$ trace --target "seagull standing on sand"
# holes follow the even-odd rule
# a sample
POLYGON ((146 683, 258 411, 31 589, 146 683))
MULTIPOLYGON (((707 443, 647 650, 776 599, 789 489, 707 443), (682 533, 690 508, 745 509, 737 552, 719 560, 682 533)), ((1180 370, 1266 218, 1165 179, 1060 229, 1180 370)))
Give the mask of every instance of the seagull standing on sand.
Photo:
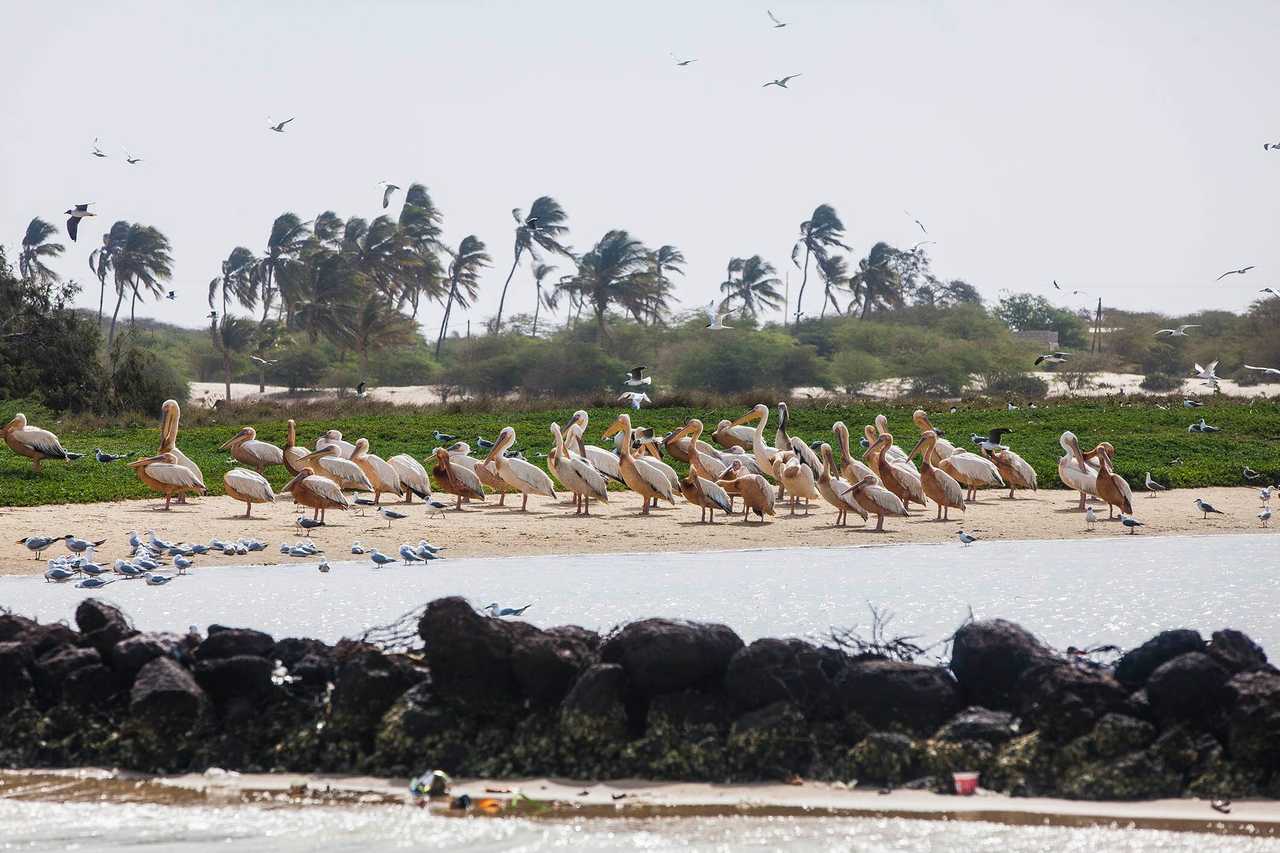
POLYGON ((55 543, 59 541, 63 541, 66 537, 29 536, 22 539, 17 540, 16 544, 23 544, 26 548, 34 553, 36 559, 40 559, 42 552, 46 550, 55 543))
POLYGON ((1145 473, 1145 480, 1144 485, 1149 493, 1149 497, 1152 498, 1156 497, 1156 493, 1167 489, 1167 487, 1160 484, 1152 479, 1149 471, 1145 473))
POLYGON ((789 88, 788 85, 789 81, 803 75, 798 73, 785 76, 785 77, 776 79, 766 83, 761 87, 766 88, 770 86, 776 86, 783 89, 789 88))
POLYGON ((379 566, 383 566, 395 562, 395 558, 383 554, 375 548, 369 556, 372 561, 379 566))
POLYGON ((361 555, 366 553, 366 550, 360 541, 358 540, 351 545, 351 553, 357 555, 361 555))
POLYGON ((388 521, 388 528, 390 528, 393 521, 408 518, 407 514, 399 512, 380 506, 377 513, 388 521))
POLYGON ((1086 529, 1091 532, 1096 526, 1098 519, 1097 515, 1092 506, 1088 506, 1086 509, 1086 529))
POLYGON ((74 553, 79 554, 83 554, 103 545, 107 541, 106 539, 95 541, 81 539, 72 535, 68 535, 65 539, 67 548, 74 553))
POLYGON ((174 557, 174 565, 178 570, 178 574, 185 574, 187 569, 191 568, 194 564, 193 561, 181 555, 179 555, 174 557))
POLYGON ((958 537, 963 546, 967 546, 979 540, 977 538, 961 530, 958 533, 958 537))
POLYGON ((1162 329, 1158 330, 1153 334, 1156 336, 1166 334, 1172 337, 1190 337, 1186 334, 1186 330, 1192 328, 1198 328, 1200 324, 1182 324, 1173 329, 1162 329))
POLYGON ((1261 526, 1264 528, 1268 527, 1273 512, 1269 506, 1264 506, 1257 516, 1259 518, 1261 526))
POLYGON ((1134 517, 1122 513, 1120 519, 1122 524, 1129 529, 1130 536, 1131 535, 1135 534, 1138 527, 1145 526, 1144 523, 1140 522, 1134 517))
POLYGON ((380 182, 384 189, 382 204, 383 210, 388 207, 391 195, 401 188, 397 186, 384 180, 385 181, 380 182))
POLYGON ((1208 503, 1197 497, 1194 502, 1198 510, 1204 514, 1202 520, 1207 519, 1208 514, 1226 514, 1218 510, 1208 503))
POLYGON ((326 573, 330 572, 331 568, 329 564, 326 559, 322 556, 320 560, 317 568, 320 573, 326 573))
POLYGON ((78 226, 80 219, 87 217, 96 216, 96 214, 88 211, 88 206, 93 203, 81 203, 64 212, 68 217, 66 228, 68 235, 74 243, 77 238, 78 226))
POLYGON ((1235 274, 1238 275, 1243 275, 1255 268, 1255 264, 1238 269, 1228 270, 1218 277, 1215 281, 1219 281, 1227 276, 1235 274))
POLYGON ((407 543, 402 543, 399 548, 399 554, 403 561, 406 565, 411 563, 423 561, 423 557, 418 554, 416 550, 407 543))
POLYGON ((617 398, 617 402, 626 402, 635 410, 640 410, 642 403, 652 403, 652 401, 646 393, 642 392, 625 392, 617 398))

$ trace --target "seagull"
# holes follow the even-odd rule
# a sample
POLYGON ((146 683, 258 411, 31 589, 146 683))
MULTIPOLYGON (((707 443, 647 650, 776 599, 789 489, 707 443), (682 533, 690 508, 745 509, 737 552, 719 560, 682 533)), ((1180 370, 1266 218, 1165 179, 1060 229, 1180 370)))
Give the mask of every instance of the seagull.
POLYGON ((134 165, 143 161, 141 157, 136 157, 130 154, 127 149, 124 149, 126 157, 126 163, 130 165, 134 165))
POLYGON ((1160 329, 1153 334, 1156 336, 1166 334, 1172 337, 1188 337, 1186 330, 1192 328, 1198 328, 1200 324, 1182 324, 1174 329, 1160 329))
POLYGON ((1061 290, 1062 288, 1061 287, 1056 280, 1052 280, 1053 287, 1057 290, 1061 290))
POLYGON ((366 381, 361 381, 356 388, 356 395, 358 399, 364 399, 366 396, 366 381))
POLYGON ((923 233, 927 235, 927 230, 923 224, 919 219, 912 216, 909 211, 904 210, 904 212, 907 216, 912 218, 915 223, 920 227, 923 233))
POLYGON ((101 150, 98 144, 99 138, 95 136, 93 143, 92 156, 99 158, 106 158, 109 156, 101 150))
POLYGON ((326 524, 323 521, 315 520, 308 518, 304 515, 300 515, 295 520, 295 526, 296 526, 309 530, 326 524))
POLYGON ((975 433, 971 435, 971 441, 985 451, 992 452, 999 450, 1005 450, 1009 447, 1002 444, 1000 440, 1004 434, 1013 432, 1012 428, 999 427, 989 431, 988 435, 984 437, 979 434, 975 433))
POLYGON ((773 28, 785 28, 788 24, 779 20, 772 12, 771 10, 767 10, 767 15, 773 23, 773 28))
POLYGON ((1203 407, 1204 403, 1200 401, 1191 399, 1184 399, 1182 403, 1184 408, 1196 408, 1203 407))
POLYGON ((979 540, 977 538, 961 530, 958 533, 958 537, 963 546, 967 546, 979 540))
POLYGON ((250 359, 255 362, 264 366, 276 365, 278 360, 268 360, 255 355, 251 355, 250 359))
POLYGON ((331 569, 330 565, 324 557, 321 557, 317 568, 320 573, 329 573, 331 569))
POLYGON ((366 550, 360 541, 357 541, 352 544, 351 549, 351 554, 361 555, 366 553, 366 550))
POLYGON ((766 88, 773 85, 784 89, 788 88, 788 81, 803 75, 799 74, 793 74, 768 82, 761 87, 766 88))
POLYGON ((65 538, 67 549, 77 554, 82 554, 103 545, 107 540, 92 541, 81 539, 72 535, 67 535, 65 538))
POLYGON ((162 550, 172 547, 174 543, 158 538, 153 530, 149 528, 148 532, 150 544, 162 550))
POLYGON ((96 216, 96 214, 88 211, 88 206, 93 203, 81 203, 64 212, 68 217, 66 228, 68 235, 74 243, 77 237, 79 220, 86 217, 96 216))
POLYGON ((1121 513, 1120 521, 1126 527, 1128 527, 1130 535, 1135 534, 1138 527, 1145 526, 1144 523, 1140 522, 1134 517, 1121 513))
POLYGON ((1092 506, 1088 506, 1086 509, 1086 529, 1091 530, 1095 528, 1098 520, 1097 514, 1092 506))
POLYGON ((518 608, 501 607, 495 602, 489 604, 482 608, 482 612, 486 612, 491 616, 497 617, 516 616, 523 615, 525 611, 531 607, 531 603, 518 608))
POLYGON ((26 546, 28 550, 33 551, 36 559, 40 559, 41 553, 58 541, 63 541, 66 537, 29 536, 22 539, 17 540, 16 544, 22 544, 26 546))
POLYGON ((444 548, 440 546, 435 546, 424 539, 419 541, 417 549, 420 554, 427 553, 435 555, 444 548))
POLYGON ((1269 526, 1269 522, 1272 516, 1272 509, 1268 506, 1264 506, 1257 516, 1260 520, 1261 526, 1265 528, 1269 526))
POLYGON ((633 368, 626 374, 627 378, 625 384, 632 387, 647 386, 651 385, 652 380, 652 376, 643 376, 646 366, 641 365, 633 368))
POLYGON ((1168 488, 1160 484, 1152 479, 1149 471, 1145 473, 1145 480, 1144 485, 1149 493, 1149 497, 1154 498, 1158 491, 1166 490, 1168 488))
POLYGON ((477 447, 481 449, 492 449, 495 443, 480 436, 477 436, 476 441, 477 447))
POLYGON ((1280 144, 1270 143, 1264 143, 1264 151, 1271 149, 1280 150, 1280 144))
POLYGON ((1015 405, 1011 402, 1007 402, 1006 411, 1016 411, 1019 407, 1015 405))
POLYGON ((112 454, 105 452, 100 448, 95 448, 95 459, 99 462, 105 464, 129 458, 135 454, 133 452, 122 454, 112 454))
POLYGON ((715 330, 733 328, 729 326, 724 325, 724 319, 730 316, 732 312, 727 312, 721 313, 716 311, 714 298, 704 309, 708 322, 705 328, 715 330))
POLYGON ((376 512, 388 521, 388 528, 390 528, 393 521, 403 519, 408 517, 407 514, 391 510, 385 507, 380 507, 376 512))
POLYGON ((51 582, 62 583, 74 577, 75 572, 60 566, 55 565, 48 568, 44 575, 46 582, 51 582))
POLYGON ((1243 468, 1243 475, 1246 480, 1253 481, 1261 478, 1261 474, 1255 471, 1250 466, 1246 465, 1243 468))
POLYGON ((1264 504, 1269 502, 1272 496, 1272 486, 1267 486, 1259 490, 1259 498, 1264 504))
POLYGON ((936 241, 928 240, 923 240, 925 241, 920 241, 914 244, 911 250, 913 254, 917 253, 919 249, 923 246, 936 243, 936 241))
POLYGON ((1220 361, 1216 360, 1209 363, 1208 367, 1202 367, 1199 363, 1194 363, 1194 377, 1205 381, 1214 382, 1218 381, 1216 374, 1216 367, 1220 361))
POLYGON ((176 301, 176 291, 172 290, 169 290, 166 295, 166 299, 170 301, 176 301))
POLYGON ((1208 433, 1221 431, 1221 429, 1207 424, 1204 418, 1201 418, 1198 423, 1194 423, 1189 426, 1187 430, 1189 432, 1208 433))
POLYGON ((1260 371, 1270 376, 1276 376, 1280 377, 1280 369, 1267 367, 1261 367, 1244 364, 1243 367, 1249 370, 1260 371))
POLYGON ((1229 275, 1235 274, 1242 275, 1255 268, 1255 264, 1238 269, 1228 270, 1218 277, 1215 281, 1219 281, 1229 275))
POLYGON ((448 508, 449 505, 435 498, 430 498, 425 501, 426 504, 430 509, 439 513, 442 519, 445 518, 444 510, 448 508))
POLYGON ((178 574, 185 574, 187 569, 191 568, 194 564, 193 561, 181 555, 179 555, 174 557, 174 565, 178 570, 178 574))
POLYGON ((1070 354, 1063 352, 1054 352, 1039 355, 1034 362, 1035 366, 1043 363, 1048 364, 1059 364, 1065 362, 1068 358, 1070 354))
POLYGON ((957 413, 959 411, 958 407, 953 405, 949 408, 949 413, 953 415, 957 413))
POLYGON ((1259 290, 1260 293, 1267 293, 1274 297, 1280 296, 1280 294, 1271 287, 1265 287, 1259 290))
POLYGON ((406 543, 402 543, 399 548, 399 554, 405 564, 409 564, 424 560, 413 547, 406 543))
POLYGON ((1226 514, 1218 510, 1208 503, 1197 497, 1194 502, 1198 510, 1202 512, 1204 515, 1202 520, 1207 519, 1208 514, 1226 514))
POLYGON ((156 586, 161 586, 166 584, 172 580, 173 576, 154 574, 149 572, 145 574, 145 581, 147 585, 156 586))
POLYGON ((400 187, 384 180, 379 183, 384 187, 384 190, 382 204, 383 210, 388 207, 391 195, 400 189, 400 187))
POLYGON ((210 545, 196 543, 189 546, 190 552, 194 555, 202 555, 208 553, 211 547, 210 545))
POLYGON ((635 410, 640 410, 643 403, 652 403, 652 401, 646 393, 640 392, 625 392, 617 398, 617 402, 627 402, 635 410))
POLYGON ((77 588, 90 589, 99 589, 111 583, 115 582, 115 578, 107 579, 94 576, 92 577, 84 578, 75 585, 77 588))
POLYGON ((433 432, 433 436, 436 441, 443 444, 452 443, 457 441, 457 436, 443 433, 437 429, 433 432))
POLYGON ((375 548, 370 554, 370 558, 376 565, 381 566, 395 562, 395 558, 383 554, 375 548))
POLYGON ((270 129, 278 133, 282 133, 285 132, 285 126, 297 117, 291 117, 291 118, 270 126, 270 129))
POLYGON ((685 67, 697 61, 697 58, 685 59, 679 59, 674 53, 670 53, 671 56, 677 67, 685 67))
POLYGON ((81 561, 78 567, 81 573, 94 577, 108 572, 109 570, 101 565, 91 561, 81 561))

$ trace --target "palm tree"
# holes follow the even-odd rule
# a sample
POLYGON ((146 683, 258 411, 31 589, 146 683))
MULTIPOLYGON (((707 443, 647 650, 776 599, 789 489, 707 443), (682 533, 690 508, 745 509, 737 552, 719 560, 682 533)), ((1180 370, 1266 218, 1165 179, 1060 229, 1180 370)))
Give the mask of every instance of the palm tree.
POLYGON ((841 240, 844 234, 844 226, 834 208, 827 204, 820 204, 814 211, 810 218, 800 224, 800 236, 793 248, 791 257, 794 265, 803 269, 802 283, 798 294, 795 313, 795 324, 798 325, 802 310, 802 301, 808 273, 810 257, 814 256, 819 260, 827 258, 834 246, 850 250, 841 240), (802 266, 798 259, 802 246, 804 253, 804 261, 802 266))
POLYGON ((649 296, 650 308, 649 315, 651 324, 657 324, 668 311, 670 300, 675 299, 674 292, 675 288, 667 276, 668 272, 684 275, 685 257, 677 247, 669 244, 662 246, 651 254, 654 279, 649 296))
POLYGON ((633 309, 644 297, 644 277, 650 268, 650 255, 643 243, 632 238, 625 230, 616 229, 608 232, 580 259, 577 273, 560 284, 561 288, 577 298, 579 305, 590 303, 594 313, 600 336, 607 339, 609 335, 606 320, 607 311, 615 303, 627 310, 633 309))
POLYGON ((312 233, 313 239, 323 247, 336 250, 340 247, 346 223, 333 211, 325 211, 315 218, 312 233))
POLYGON ((362 377, 367 379, 369 354, 374 351, 411 344, 417 339, 417 326, 413 320, 398 312, 390 300, 384 296, 374 295, 364 301, 355 313, 348 331, 352 346, 359 355, 362 377))
POLYGON ((268 320, 259 324, 258 328, 254 337, 254 353, 260 360, 255 362, 258 368, 259 378, 259 393, 265 393, 265 375, 268 357, 275 348, 280 344, 284 334, 283 324, 276 320, 268 320))
POLYGON ((211 318, 211 335, 216 349, 221 353, 223 362, 225 390, 225 399, 229 402, 231 398, 231 376, 233 356, 248 350, 255 337, 256 326, 251 319, 223 315, 220 320, 211 318))
POLYGON ((114 281, 118 296, 109 335, 108 346, 113 339, 119 310, 127 287, 132 293, 131 326, 134 320, 134 311, 140 288, 144 288, 158 296, 164 296, 163 284, 172 277, 172 262, 169 239, 155 227, 133 223, 128 226, 128 230, 113 261, 114 281))
POLYGON ((412 306, 411 317, 416 320, 421 300, 425 298, 438 300, 444 297, 444 272, 439 259, 442 215, 435 206, 426 187, 415 182, 408 189, 398 222, 406 241, 406 253, 401 274, 399 306, 403 307, 406 302, 412 306))
POLYGON ((262 303, 262 314, 261 321, 265 322, 278 293, 282 296, 284 312, 287 319, 292 316, 292 305, 289 295, 282 293, 279 282, 283 270, 297 261, 309 237, 310 223, 305 222, 295 213, 287 212, 278 216, 273 222, 264 256, 258 261, 257 282, 262 303))
POLYGON ((447 250, 451 258, 447 273, 448 287, 445 310, 434 354, 439 357, 446 334, 452 308, 455 302, 465 308, 475 297, 478 291, 479 274, 482 269, 491 265, 491 259, 486 250, 485 244, 475 235, 469 235, 462 240, 457 251, 447 250))
POLYGON ((848 266, 844 257, 837 255, 826 255, 817 259, 816 266, 824 284, 824 300, 820 318, 825 316, 825 311, 828 303, 834 307, 837 314, 843 313, 835 294, 835 289, 847 284, 849 277, 848 266))
POLYGON ((313 344, 322 336, 336 343, 345 342, 352 315, 367 291, 363 277, 342 254, 319 248, 309 256, 306 263, 288 266, 283 279, 297 296, 293 320, 297 327, 307 332, 309 341, 313 344))
POLYGON ((560 292, 553 288, 548 288, 544 293, 543 282, 547 275, 554 271, 556 267, 543 263, 536 263, 533 267, 533 274, 535 278, 536 289, 535 310, 532 327, 532 337, 537 337, 537 333, 540 308, 545 305, 549 310, 555 310, 558 306, 560 292))
POLYGON ((98 314, 98 321, 100 326, 104 307, 105 285, 107 274, 112 271, 116 258, 122 250, 127 238, 130 226, 127 221, 120 220, 114 223, 108 232, 103 234, 101 246, 89 255, 89 267, 100 282, 100 302, 98 314))
POLYGON ((754 255, 749 258, 732 258, 729 263, 727 279, 719 286, 727 303, 737 300, 741 301, 743 314, 755 319, 762 308, 777 309, 784 299, 777 287, 783 283, 776 275, 776 269, 759 255, 754 255), (739 274, 737 279, 732 278, 735 272, 739 274))
POLYGON ((876 242, 866 258, 859 260, 859 271, 848 280, 855 298, 861 305, 860 319, 866 319, 874 307, 902 307, 903 301, 901 277, 893 262, 894 249, 885 242, 876 242))
POLYGON ((61 277, 47 266, 45 262, 62 254, 65 248, 62 243, 49 242, 49 238, 58 232, 56 227, 50 223, 35 216, 29 223, 24 234, 19 259, 19 271, 22 278, 28 282, 56 283, 61 281, 61 277))
POLYGON ((208 305, 213 310, 217 293, 221 288, 222 316, 228 316, 228 303, 232 298, 245 309, 252 309, 257 302, 260 262, 248 248, 241 246, 235 248, 221 264, 221 274, 210 281, 208 289, 208 305))
POLYGON ((342 250, 349 255, 353 263, 369 282, 389 298, 395 298, 399 295, 401 275, 406 263, 412 262, 405 236, 395 221, 384 215, 369 222, 357 217, 348 220, 342 250))
POLYGON ((512 216, 516 223, 512 266, 504 284, 494 325, 494 331, 500 333, 507 289, 525 251, 529 251, 535 263, 540 262, 537 249, 541 248, 549 253, 571 258, 573 251, 559 242, 567 232, 567 214, 558 202, 550 196, 541 196, 534 200, 527 216, 518 208, 512 210, 512 216))

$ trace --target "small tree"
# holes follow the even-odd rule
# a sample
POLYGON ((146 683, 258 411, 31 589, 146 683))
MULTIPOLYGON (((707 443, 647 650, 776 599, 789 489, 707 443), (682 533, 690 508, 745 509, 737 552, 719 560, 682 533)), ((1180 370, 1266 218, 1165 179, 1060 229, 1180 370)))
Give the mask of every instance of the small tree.
POLYGON ((247 351, 252 345, 256 330, 255 324, 246 318, 225 315, 219 320, 211 320, 211 335, 215 346, 222 356, 225 390, 225 398, 229 403, 232 398, 230 385, 234 357, 247 351))

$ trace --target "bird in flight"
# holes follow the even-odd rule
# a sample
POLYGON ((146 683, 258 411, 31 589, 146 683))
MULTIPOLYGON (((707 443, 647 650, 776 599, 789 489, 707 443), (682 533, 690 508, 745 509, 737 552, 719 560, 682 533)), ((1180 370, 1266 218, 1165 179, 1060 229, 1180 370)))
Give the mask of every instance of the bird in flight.
POLYGON ((278 362, 275 360, 268 360, 256 355, 251 355, 250 359, 256 363, 266 366, 274 365, 278 362))
POLYGON ((176 301, 176 291, 172 290, 169 290, 166 295, 166 299, 170 301, 176 301))
POLYGON ((620 395, 617 399, 618 402, 626 402, 635 410, 640 410, 642 403, 650 403, 652 402, 646 393, 628 391, 620 395))
POLYGON ((914 222, 918 225, 923 233, 927 235, 927 230, 921 221, 917 218, 911 215, 909 211, 904 210, 904 212, 908 217, 912 218, 914 222))
POLYGON ((1056 280, 1053 280, 1053 287, 1058 290, 1059 290, 1063 289, 1061 287, 1056 280))
POLYGON ((297 117, 292 117, 276 124, 270 125, 270 129, 276 132, 281 133, 285 132, 285 126, 297 117))
POLYGON ((142 162, 142 158, 133 155, 126 149, 124 149, 126 157, 126 163, 130 165, 134 165, 138 163, 142 162))
POLYGON ((384 180, 380 182, 384 189, 382 204, 383 209, 387 208, 392 194, 400 189, 398 186, 384 180))
POLYGON ((99 158, 105 158, 109 156, 99 148, 98 141, 99 138, 95 137, 93 145, 92 155, 99 158))
POLYGON ((1186 333, 1187 329, 1199 327, 1199 324, 1183 324, 1174 329, 1161 329, 1154 333, 1157 336, 1166 334, 1172 337, 1189 337, 1186 333))
POLYGON ((1280 143, 1264 143, 1264 151, 1269 150, 1280 150, 1280 143))
POLYGON ((625 384, 632 387, 646 386, 651 385, 652 380, 652 376, 644 376, 647 367, 642 365, 633 368, 626 374, 627 378, 625 384))
POLYGON ((726 326, 723 321, 726 317, 730 316, 731 312, 718 312, 715 306, 715 301, 713 298, 704 309, 708 322, 705 328, 715 330, 733 328, 730 326, 726 326))
POLYGON ((1274 297, 1280 296, 1280 294, 1271 287, 1264 287, 1258 291, 1262 293, 1267 293, 1274 297))
POLYGON ((1219 276, 1215 281, 1219 281, 1229 275, 1235 274, 1242 275, 1255 268, 1255 264, 1238 269, 1228 270, 1219 276))
POLYGON ((929 240, 926 240, 915 243, 911 251, 913 254, 917 252, 923 246, 936 243, 936 241, 929 240))
POLYGON ((785 28, 788 24, 779 20, 771 10, 767 10, 767 15, 773 23, 773 28, 785 28))
POLYGON ((1065 362, 1070 354, 1063 352, 1053 352, 1039 355, 1033 364, 1038 365, 1043 363, 1050 364, 1059 364, 1065 362))
POLYGON ((68 234, 74 243, 77 237, 78 225, 80 219, 97 215, 87 210, 91 203, 82 203, 75 206, 64 213, 69 217, 66 226, 68 234))
POLYGON ((699 60, 695 58, 685 59, 681 59, 671 52, 671 56, 678 68, 679 67, 685 67, 699 60))
POLYGON ((1209 363, 1208 367, 1202 367, 1199 363, 1194 363, 1194 368, 1195 378, 1207 381, 1217 381, 1216 372, 1216 366, 1220 363, 1216 360, 1209 363))
POLYGON ((1260 371, 1270 376, 1280 376, 1280 369, 1268 367, 1261 367, 1244 364, 1243 367, 1249 370, 1260 371))
POLYGON ((763 85, 762 88, 766 88, 770 86, 776 86, 780 88, 788 88, 788 81, 803 75, 799 74, 793 74, 769 82, 763 85))

